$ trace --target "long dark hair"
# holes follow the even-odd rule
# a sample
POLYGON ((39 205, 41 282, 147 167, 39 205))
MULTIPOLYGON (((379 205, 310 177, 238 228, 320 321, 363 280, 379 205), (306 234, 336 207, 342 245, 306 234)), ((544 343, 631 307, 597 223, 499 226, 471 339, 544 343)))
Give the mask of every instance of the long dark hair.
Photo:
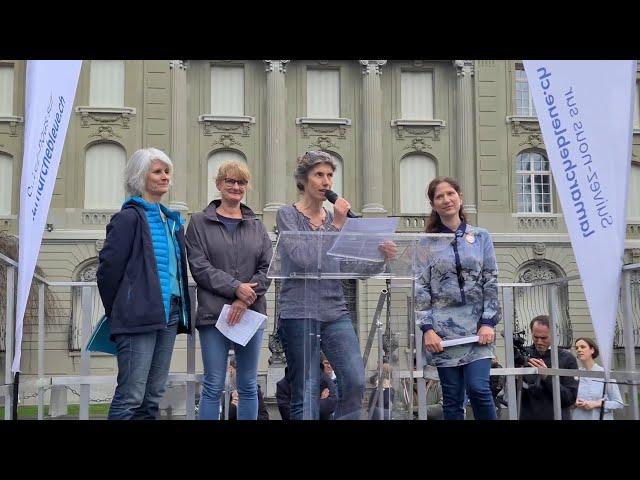
MULTIPOLYGON (((436 189, 439 184, 445 182, 451 185, 452 188, 461 196, 461 190, 457 181, 451 177, 440 176, 433 179, 429 184, 427 188, 427 195, 432 204, 433 204, 436 189)), ((443 225, 439 215, 433 207, 431 213, 427 221, 425 231, 427 233, 436 233, 440 232, 442 225, 443 225)), ((463 206, 461 204, 459 212, 459 217, 462 222, 466 222, 466 217, 463 210, 463 206)))

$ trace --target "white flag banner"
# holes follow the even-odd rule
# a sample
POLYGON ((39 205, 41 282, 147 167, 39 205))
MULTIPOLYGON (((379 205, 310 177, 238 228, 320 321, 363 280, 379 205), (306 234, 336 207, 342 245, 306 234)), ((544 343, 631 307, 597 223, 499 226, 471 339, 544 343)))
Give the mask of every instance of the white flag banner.
POLYGON ((633 107, 636 73, 636 61, 585 61, 537 60, 524 62, 526 72, 564 217, 581 277, 605 371, 610 371, 626 229, 626 201, 631 158, 633 107))
POLYGON ((19 223, 19 261, 16 306, 15 351, 12 367, 12 373, 20 372, 21 350, 24 315, 52 195, 76 90, 82 62, 81 60, 29 60, 27 63, 26 78, 24 150, 20 194, 19 223))

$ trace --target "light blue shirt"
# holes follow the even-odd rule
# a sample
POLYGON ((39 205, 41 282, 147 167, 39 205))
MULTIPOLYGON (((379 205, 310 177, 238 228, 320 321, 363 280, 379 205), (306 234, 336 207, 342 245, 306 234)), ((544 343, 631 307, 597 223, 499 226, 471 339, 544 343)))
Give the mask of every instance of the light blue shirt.
MULTIPOLYGON (((577 399, 588 400, 599 400, 603 398, 603 379, 597 378, 580 377, 577 399)), ((603 418, 605 420, 613 420, 613 409, 623 408, 624 404, 620 393, 618 387, 615 383, 608 383, 604 400, 604 404, 605 408, 603 418)), ((599 420, 600 408, 595 408, 591 410, 587 410, 583 408, 575 408, 572 413, 572 420, 599 420)), ((603 367, 595 363, 590 371, 604 371, 603 367)), ((579 367, 580 370, 585 371, 585 367, 579 367)))
POLYGON ((176 244, 172 235, 171 234, 167 219, 163 216, 165 228, 167 236, 169 265, 170 287, 170 294, 180 297, 180 289, 178 281, 178 270, 176 244))

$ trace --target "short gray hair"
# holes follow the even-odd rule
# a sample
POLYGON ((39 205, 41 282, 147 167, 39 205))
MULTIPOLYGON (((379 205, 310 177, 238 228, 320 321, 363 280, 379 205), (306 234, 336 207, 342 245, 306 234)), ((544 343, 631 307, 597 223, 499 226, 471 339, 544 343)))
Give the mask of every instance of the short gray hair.
MULTIPOLYGON (((154 161, 158 160, 168 166, 171 173, 173 170, 173 163, 166 153, 158 149, 152 148, 139 149, 135 152, 125 166, 124 175, 124 184, 126 192, 130 196, 142 196, 146 189, 146 182, 149 171, 154 161)), ((172 184, 170 178, 170 185, 172 184)))
POLYGON ((307 177, 310 171, 317 165, 323 163, 330 165, 333 171, 335 172, 337 165, 335 161, 330 154, 324 151, 308 151, 298 157, 294 174, 297 188, 299 192, 304 192, 304 186, 307 180, 307 177))

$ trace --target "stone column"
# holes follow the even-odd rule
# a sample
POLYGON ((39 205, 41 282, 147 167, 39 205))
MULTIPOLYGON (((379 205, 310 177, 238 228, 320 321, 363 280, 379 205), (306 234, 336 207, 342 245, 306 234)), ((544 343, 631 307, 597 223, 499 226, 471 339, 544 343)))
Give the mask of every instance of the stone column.
POLYGON ((359 60, 363 67, 363 148, 362 152, 363 180, 363 204, 362 213, 386 213, 383 203, 382 118, 380 75, 382 66, 386 64, 386 60, 359 60))
POLYGON ((172 188, 171 186, 169 208, 180 211, 188 211, 187 196, 187 138, 188 134, 187 109, 187 98, 186 63, 182 60, 170 60, 171 80, 171 151, 170 156, 173 163, 172 188))
POLYGON ((286 66, 289 60, 265 60, 267 73, 266 106, 266 145, 265 174, 266 182, 264 211, 276 212, 286 201, 287 181, 292 181, 286 170, 286 120, 285 113, 286 97, 285 80, 286 66))
POLYGON ((457 175, 464 197, 464 211, 472 216, 468 219, 474 221, 477 214, 476 187, 476 171, 474 145, 474 118, 473 87, 474 63, 470 60, 455 60, 455 66, 457 75, 456 94, 456 126, 457 158, 456 167, 457 175))

